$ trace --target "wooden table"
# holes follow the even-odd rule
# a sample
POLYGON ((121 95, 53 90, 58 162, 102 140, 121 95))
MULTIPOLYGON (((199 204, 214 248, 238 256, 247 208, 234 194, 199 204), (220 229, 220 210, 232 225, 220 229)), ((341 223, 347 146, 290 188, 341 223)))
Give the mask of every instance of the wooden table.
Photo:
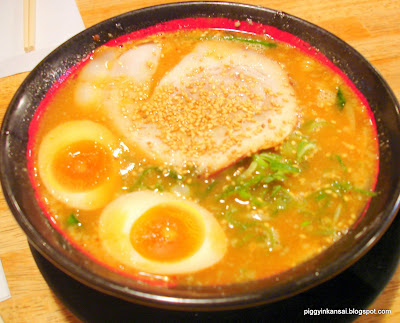
MULTIPOLYGON (((326 1, 304 0, 270 0, 268 1, 241 1, 283 11, 307 20, 328 30, 347 42, 359 51, 372 63, 388 82, 397 97, 400 98, 400 0, 336 0, 326 1)), ((28 244, 24 234, 15 221, 1 194, 0 201, 0 256, 5 272, 12 297, 0 303, 0 314, 5 322, 80 322, 63 305, 50 290, 39 271, 30 252, 28 244)), ((122 0, 76 0, 85 25, 87 27, 113 16, 132 10, 151 5, 164 3, 166 1, 122 0)), ((356 322, 374 322, 378 321, 391 322, 400 321, 400 267, 397 272, 381 294, 369 308, 374 309, 390 309, 393 313, 383 316, 362 316, 356 322)), ((16 75, 0 79, 0 119, 2 119, 8 104, 17 89, 28 73, 22 73, 16 75)))

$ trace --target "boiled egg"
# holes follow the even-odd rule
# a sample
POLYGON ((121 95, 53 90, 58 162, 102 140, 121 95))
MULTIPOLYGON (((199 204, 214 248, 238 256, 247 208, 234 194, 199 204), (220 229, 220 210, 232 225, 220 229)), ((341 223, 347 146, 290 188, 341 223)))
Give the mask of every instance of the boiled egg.
POLYGON ((119 182, 117 163, 114 153, 118 147, 118 141, 112 133, 103 125, 85 120, 64 122, 47 133, 40 144, 38 155, 38 172, 45 187, 55 198, 71 207, 88 210, 100 208, 113 198, 119 182))
POLYGON ((105 207, 100 217, 99 226, 99 237, 104 248, 111 256, 122 264, 144 272, 162 275, 192 273, 214 265, 222 259, 227 249, 227 241, 224 231, 211 213, 197 203, 178 197, 172 193, 162 193, 151 191, 139 191, 120 196, 105 207))

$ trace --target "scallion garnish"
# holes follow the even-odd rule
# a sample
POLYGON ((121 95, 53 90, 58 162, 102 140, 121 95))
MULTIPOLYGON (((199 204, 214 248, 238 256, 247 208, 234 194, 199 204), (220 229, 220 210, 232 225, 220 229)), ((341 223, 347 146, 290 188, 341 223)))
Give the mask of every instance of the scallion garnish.
POLYGON ((277 43, 269 41, 256 39, 240 37, 236 36, 226 35, 224 36, 210 36, 202 37, 201 39, 213 40, 217 40, 236 41, 241 42, 258 45, 269 48, 273 48, 277 47, 277 43))
POLYGON ((308 155, 315 151, 317 146, 316 145, 316 144, 305 139, 303 139, 299 144, 297 148, 296 154, 296 158, 299 162, 304 160, 306 157, 308 155))
POLYGON ((71 213, 68 217, 66 221, 67 226, 70 226, 81 225, 81 223, 77 217, 74 213, 71 213))
POLYGON ((347 172, 347 168, 346 166, 339 155, 335 155, 336 160, 337 160, 344 171, 347 172))
POLYGON ((341 88, 339 87, 336 94, 336 102, 339 109, 341 112, 344 108, 346 103, 346 99, 341 88))

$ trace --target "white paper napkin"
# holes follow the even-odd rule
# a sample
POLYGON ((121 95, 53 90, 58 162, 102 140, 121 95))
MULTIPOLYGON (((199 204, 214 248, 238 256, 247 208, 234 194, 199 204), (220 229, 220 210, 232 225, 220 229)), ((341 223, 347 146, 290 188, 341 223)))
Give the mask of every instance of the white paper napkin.
POLYGON ((36 31, 35 50, 26 54, 24 50, 23 27, 23 0, 0 0, 0 24, 1 40, 2 44, 0 50, 0 77, 3 77, 32 70, 40 61, 59 45, 85 28, 77 6, 74 0, 36 0, 36 31))
POLYGON ((10 293, 6 279, 2 265, 1 260, 0 261, 0 302, 5 300, 11 297, 10 293))

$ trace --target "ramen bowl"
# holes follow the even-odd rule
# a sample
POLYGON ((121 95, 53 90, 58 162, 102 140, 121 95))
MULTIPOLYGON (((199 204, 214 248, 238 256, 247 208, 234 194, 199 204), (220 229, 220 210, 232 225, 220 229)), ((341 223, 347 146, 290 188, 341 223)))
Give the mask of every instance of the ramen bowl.
POLYGON ((133 11, 107 20, 87 29, 64 43, 43 60, 27 77, 14 96, 4 118, 1 131, 1 178, 4 195, 14 216, 34 248, 54 265, 78 281, 101 292, 129 301, 145 305, 177 310, 211 310, 236 309, 273 302, 295 295, 324 282, 346 269, 368 252, 390 226, 398 211, 400 187, 399 183, 400 139, 399 105, 390 88, 368 61, 347 44, 328 32, 310 23, 282 12, 243 4, 218 2, 193 2, 162 5, 133 11), (119 37, 154 26, 172 21, 184 22, 188 18, 222 18, 231 20, 239 29, 241 21, 250 26, 257 25, 269 26, 284 34, 294 36, 299 46, 313 48, 324 56, 351 81, 368 102, 375 119, 379 142, 379 171, 376 182, 377 195, 371 198, 367 209, 349 229, 346 234, 325 250, 307 261, 271 277, 242 283, 214 286, 160 286, 129 278, 100 264, 74 245, 54 227, 40 205, 28 171, 28 146, 30 126, 38 107, 50 89, 68 75, 69 71, 96 48, 119 37))

